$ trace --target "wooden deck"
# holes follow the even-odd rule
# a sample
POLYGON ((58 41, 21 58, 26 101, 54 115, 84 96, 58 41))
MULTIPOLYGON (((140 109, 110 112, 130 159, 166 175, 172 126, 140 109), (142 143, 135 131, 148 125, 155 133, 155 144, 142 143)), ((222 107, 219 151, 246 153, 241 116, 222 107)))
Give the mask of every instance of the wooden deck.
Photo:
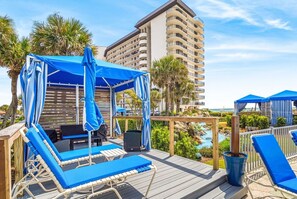
MULTIPOLYGON (((155 199, 170 198, 174 199, 181 198, 226 198, 242 198, 246 193, 246 189, 241 187, 233 187, 226 182, 225 174, 225 170, 221 170, 214 171, 212 166, 178 156, 174 156, 170 157, 168 153, 157 150, 152 150, 149 152, 135 152, 127 154, 129 155, 139 155, 152 161, 156 166, 158 170, 149 193, 148 198, 155 199)), ((124 199, 134 199, 142 198, 147 188, 152 172, 147 172, 145 173, 133 176, 127 179, 126 183, 120 184, 116 188, 124 199)), ((37 198, 50 198, 54 196, 59 192, 55 191, 47 193, 42 192, 36 185, 30 189, 36 194, 40 194, 37 198)), ((112 192, 110 192, 96 197, 99 198, 113 199, 117 196, 112 192)), ((85 196, 79 194, 75 194, 70 197, 73 198, 84 198, 85 196)), ((49 183, 50 188, 54 186, 52 183, 49 183)), ((22 198, 29 198, 26 195, 22 198)))

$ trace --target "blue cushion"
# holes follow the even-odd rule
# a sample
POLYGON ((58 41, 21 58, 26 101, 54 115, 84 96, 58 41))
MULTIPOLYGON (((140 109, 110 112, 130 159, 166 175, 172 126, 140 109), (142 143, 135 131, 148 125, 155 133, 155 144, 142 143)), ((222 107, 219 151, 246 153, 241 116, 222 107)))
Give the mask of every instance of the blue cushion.
POLYGON ((50 139, 40 124, 36 124, 35 126, 36 126, 39 132, 41 137, 43 140, 45 139, 52 149, 58 158, 61 160, 61 157, 58 151, 55 146, 50 139))
POLYGON ((282 182, 278 183, 277 185, 282 188, 290 191, 294 193, 297 193, 297 178, 296 178, 282 182))
POLYGON ((295 145, 297 145, 297 130, 294 130, 290 131, 290 132, 292 136, 292 140, 294 141, 295 145))
POLYGON ((26 135, 32 144, 43 159, 50 169, 54 174, 57 179, 60 183, 63 188, 66 188, 67 186, 66 180, 63 172, 61 168, 53 157, 50 152, 46 146, 43 142, 41 138, 38 134, 34 128, 29 128, 26 134, 26 135))
POLYGON ((293 171, 276 140, 274 136, 270 134, 264 134, 262 135, 252 136, 253 144, 255 149, 260 155, 275 185, 283 181, 290 180, 297 177, 296 176, 293 171))
POLYGON ((132 156, 121 159, 119 159, 112 161, 108 162, 104 162, 102 163, 89 166, 81 167, 76 169, 70 170, 64 172, 67 183, 68 188, 70 188, 90 182, 102 179, 111 176, 136 169, 137 170, 138 169, 142 172, 148 170, 149 168, 148 166, 152 164, 151 161, 148 160, 139 156, 132 156))
MULTIPOLYGON (((81 158, 79 157, 84 157, 89 155, 89 148, 82 148, 84 149, 79 149, 71 151, 64 152, 60 153, 60 160, 63 161, 74 159, 81 158)), ((105 150, 121 148, 120 146, 113 144, 110 144, 101 146, 93 147, 92 148, 92 155, 100 154, 101 152, 101 151, 105 150)))
POLYGON ((77 134, 79 135, 75 135, 63 136, 63 139, 70 139, 83 138, 87 138, 88 136, 88 134, 77 134))

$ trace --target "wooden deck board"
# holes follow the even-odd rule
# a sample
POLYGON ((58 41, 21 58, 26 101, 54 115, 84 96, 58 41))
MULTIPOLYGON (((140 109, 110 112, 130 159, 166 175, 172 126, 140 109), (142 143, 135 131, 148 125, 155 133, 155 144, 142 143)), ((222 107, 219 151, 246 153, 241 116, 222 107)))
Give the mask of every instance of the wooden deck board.
MULTIPOLYGON (((135 152, 127 154, 130 155, 139 155, 152 161, 157 168, 157 172, 149 193, 147 198, 189 198, 188 195, 192 192, 196 191, 203 187, 210 185, 220 178, 224 180, 225 174, 224 170, 213 171, 212 166, 196 161, 177 156, 170 157, 168 153, 156 150, 152 150, 149 152, 135 152)), ((152 176, 152 172, 146 172, 141 174, 135 175, 127 179, 126 183, 121 184, 115 187, 124 199, 142 198, 146 191, 150 180, 152 176)), ((36 197, 50 198, 56 195, 59 191, 48 192, 50 193, 43 193, 40 188, 39 190, 33 190, 37 193, 41 193, 36 197)), ((113 192, 110 192, 100 195, 94 198, 102 198, 111 199, 115 198, 115 194, 113 192)), ((70 198, 83 198, 84 196, 75 192, 70 198)), ((219 196, 219 191, 214 197, 219 196)), ((24 198, 28 198, 27 194, 24 198)), ((35 186, 34 189, 38 189, 35 186)))

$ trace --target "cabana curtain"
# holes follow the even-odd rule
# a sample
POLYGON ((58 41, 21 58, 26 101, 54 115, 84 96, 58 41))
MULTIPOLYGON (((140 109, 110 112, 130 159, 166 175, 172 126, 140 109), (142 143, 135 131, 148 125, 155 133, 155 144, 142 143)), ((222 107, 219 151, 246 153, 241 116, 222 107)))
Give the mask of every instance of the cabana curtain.
POLYGON ((291 100, 278 100, 276 101, 272 101, 272 107, 271 105, 272 113, 272 118, 271 123, 274 127, 277 123, 277 119, 278 117, 282 117, 286 118, 287 125, 292 125, 293 118, 292 111, 292 104, 291 100))
POLYGON ((150 150, 151 148, 150 134, 151 130, 150 115, 150 79, 149 75, 145 75, 143 76, 137 77, 134 82, 134 89, 136 94, 142 101, 142 110, 143 120, 142 139, 142 145, 147 149, 145 150, 150 150))

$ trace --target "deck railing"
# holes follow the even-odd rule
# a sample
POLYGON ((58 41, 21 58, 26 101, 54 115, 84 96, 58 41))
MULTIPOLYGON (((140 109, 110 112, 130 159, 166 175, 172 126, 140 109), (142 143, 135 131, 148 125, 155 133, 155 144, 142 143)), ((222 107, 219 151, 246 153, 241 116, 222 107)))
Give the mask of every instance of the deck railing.
MULTIPOLYGON (((174 122, 178 122, 176 121, 183 122, 205 122, 206 124, 211 125, 212 134, 213 154, 213 169, 218 171, 219 167, 219 150, 218 133, 218 129, 219 119, 216 117, 183 117, 163 116, 152 116, 151 119, 153 121, 165 121, 169 122, 169 129, 170 133, 169 142, 169 152, 170 156, 174 156, 174 122)), ((121 119, 125 120, 125 131, 127 131, 129 127, 128 126, 128 120, 140 120, 143 118, 140 116, 117 116, 112 119, 121 119)), ((115 122, 112 123, 115 124, 115 122)))
POLYGON ((295 126, 290 126, 274 128, 273 127, 268 129, 252 131, 250 132, 245 132, 240 134, 240 151, 248 155, 248 157, 246 167, 246 171, 249 172, 254 170, 257 169, 262 166, 262 164, 252 145, 252 143, 250 137, 253 135, 266 133, 275 135, 276 138, 280 146, 286 157, 290 157, 296 155, 297 155, 297 147, 292 140, 289 134, 289 130, 297 129, 297 125, 293 125, 295 126))
POLYGON ((16 182, 20 180, 23 176, 23 157, 24 159, 23 150, 23 141, 20 135, 19 130, 24 126, 24 122, 20 122, 10 126, 4 129, 0 130, 0 198, 6 199, 10 199, 11 194, 12 174, 11 176, 12 167, 11 163, 12 157, 12 148, 13 150, 14 158, 15 180, 16 182))

